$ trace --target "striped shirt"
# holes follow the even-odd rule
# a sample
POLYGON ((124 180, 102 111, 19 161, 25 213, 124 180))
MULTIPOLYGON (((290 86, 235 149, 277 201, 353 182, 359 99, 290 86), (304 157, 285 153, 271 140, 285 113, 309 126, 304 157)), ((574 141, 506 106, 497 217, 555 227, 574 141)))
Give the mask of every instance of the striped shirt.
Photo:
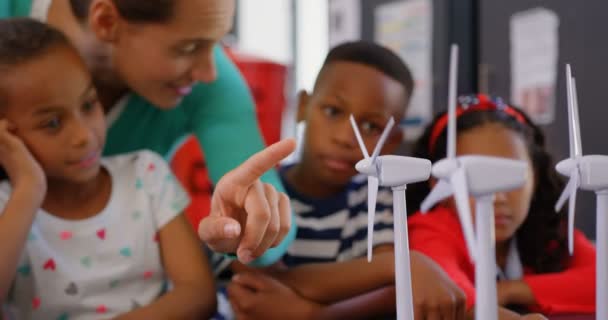
MULTIPOLYGON (((296 238, 289 248, 283 258, 283 262, 289 267, 310 263, 334 262, 345 261, 367 255, 367 221, 368 217, 367 204, 368 190, 366 176, 355 176, 342 192, 332 197, 320 199, 308 197, 298 193, 286 180, 284 175, 287 168, 282 168, 281 173, 283 183, 290 198, 292 207, 295 213, 298 229, 296 238)), ((381 188, 378 192, 373 241, 374 247, 383 244, 393 244, 393 236, 392 193, 389 188, 381 188)))

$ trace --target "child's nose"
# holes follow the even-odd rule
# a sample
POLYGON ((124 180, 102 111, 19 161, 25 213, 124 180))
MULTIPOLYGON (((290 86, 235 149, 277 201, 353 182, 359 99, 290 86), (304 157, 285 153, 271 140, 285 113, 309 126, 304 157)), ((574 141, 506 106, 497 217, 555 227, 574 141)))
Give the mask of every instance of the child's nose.
POLYGON ((74 121, 72 133, 72 143, 74 147, 82 147, 88 145, 92 137, 93 133, 90 127, 86 122, 82 121, 74 121))
POLYGON ((334 133, 334 140, 341 145, 347 147, 351 148, 357 146, 356 137, 354 132, 349 121, 347 120, 345 121, 341 121, 334 133))
POLYGON ((217 71, 215 66, 215 62, 213 54, 213 51, 211 51, 202 53, 200 57, 196 61, 193 66, 192 71, 191 77, 196 81, 204 83, 209 83, 215 81, 217 78, 217 71))
POLYGON ((505 192, 497 192, 495 195, 495 202, 499 203, 503 203, 507 201, 507 193, 505 192))

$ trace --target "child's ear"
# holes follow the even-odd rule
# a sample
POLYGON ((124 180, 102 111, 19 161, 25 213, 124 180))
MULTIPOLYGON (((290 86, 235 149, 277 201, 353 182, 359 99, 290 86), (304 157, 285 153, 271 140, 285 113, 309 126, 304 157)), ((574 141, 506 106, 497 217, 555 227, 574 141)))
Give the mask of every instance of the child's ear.
POLYGON ((114 3, 110 0, 93 0, 90 6, 88 24, 90 29, 96 34, 97 38, 105 42, 113 42, 117 40, 122 19, 114 3))
POLYGON ((306 117, 306 115, 307 107, 311 97, 306 90, 301 90, 298 94, 298 105, 296 118, 296 122, 300 122, 305 121, 306 117))

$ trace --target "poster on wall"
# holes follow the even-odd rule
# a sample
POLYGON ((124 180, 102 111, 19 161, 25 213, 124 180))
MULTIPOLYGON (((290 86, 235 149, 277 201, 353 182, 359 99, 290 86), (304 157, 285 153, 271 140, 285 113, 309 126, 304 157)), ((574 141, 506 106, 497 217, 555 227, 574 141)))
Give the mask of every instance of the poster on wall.
POLYGON ((539 7, 514 14, 510 19, 511 63, 511 103, 524 109, 530 116, 533 121, 539 124, 545 125, 554 121, 555 115, 555 92, 558 64, 559 18, 554 11, 539 7))
POLYGON ((411 100, 409 109, 401 124, 404 129, 406 140, 414 140, 421 135, 425 124, 429 122, 432 116, 432 97, 433 87, 432 64, 433 9, 431 0, 403 0, 379 5, 374 12, 375 23, 374 34, 375 41, 388 47, 398 54, 407 64, 412 71, 415 82, 414 94, 411 100))
POLYGON ((349 41, 358 40, 361 38, 361 6, 359 0, 330 0, 328 4, 329 10, 329 47, 331 48, 341 43, 349 41))

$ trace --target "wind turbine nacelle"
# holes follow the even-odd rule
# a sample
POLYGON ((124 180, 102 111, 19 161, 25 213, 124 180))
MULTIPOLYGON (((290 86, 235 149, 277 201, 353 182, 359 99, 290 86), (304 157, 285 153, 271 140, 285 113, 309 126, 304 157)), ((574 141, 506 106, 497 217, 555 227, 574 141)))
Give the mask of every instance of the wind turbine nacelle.
POLYGON ((453 172, 459 168, 458 160, 456 159, 445 158, 438 161, 432 166, 432 172, 433 176, 439 179, 449 179, 453 172))
POLYGON ((393 187, 403 186, 412 183, 424 181, 428 180, 430 176, 432 163, 428 160, 419 158, 401 156, 387 155, 378 158, 378 166, 380 169, 380 182, 382 186, 393 187))
POLYGON ((582 158, 583 157, 580 157, 576 158, 569 158, 561 161, 556 164, 555 168, 557 172, 564 176, 569 177, 571 176, 572 171, 576 169, 579 162, 582 158))
POLYGON ((570 176, 572 171, 577 169, 577 163, 580 176, 580 188, 584 190, 593 191, 605 190, 608 189, 608 156, 600 155, 587 155, 576 158, 570 158, 559 162, 556 166, 556 170, 561 174, 568 177, 570 176))
MULTIPOLYGON (((366 158, 361 160, 356 163, 355 168, 358 172, 369 176, 372 175, 376 175, 377 171, 376 166, 371 163, 371 159, 370 158, 366 158)), ((377 158, 376 162, 376 164, 378 160, 377 158)))
POLYGON ((491 194, 499 192, 504 192, 516 189, 522 187, 525 183, 528 176, 528 167, 527 162, 523 161, 494 157, 472 155, 474 156, 463 156, 459 157, 460 163, 465 167, 469 188, 470 195, 477 197, 491 194))

